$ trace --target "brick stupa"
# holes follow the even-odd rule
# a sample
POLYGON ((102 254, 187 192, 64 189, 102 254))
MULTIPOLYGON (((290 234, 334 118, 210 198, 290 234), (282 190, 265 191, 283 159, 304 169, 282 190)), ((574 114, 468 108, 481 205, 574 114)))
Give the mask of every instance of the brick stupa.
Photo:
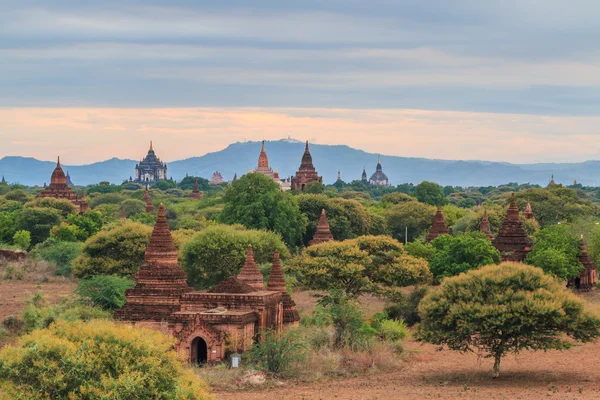
POLYGON ((157 219, 148 245, 145 254, 145 261, 135 275, 136 284, 134 288, 128 289, 126 293, 127 302, 123 308, 115 313, 115 319, 125 319, 131 321, 167 321, 171 314, 180 310, 179 300, 181 295, 193 290, 186 283, 186 273, 178 266, 177 252, 166 220, 164 204, 159 205, 157 219))
POLYGON ((149 188, 150 187, 146 186, 145 191, 143 198, 143 200, 145 203, 145 212, 148 213, 153 213, 155 212, 155 208, 153 203, 152 202, 149 192, 149 188))
POLYGON ((271 271, 267 285, 267 290, 280 292, 282 293, 283 311, 284 315, 283 320, 283 324, 297 324, 300 320, 299 314, 296 309, 296 305, 295 303, 286 289, 286 283, 279 257, 279 252, 275 250, 271 271))
POLYGON ((482 220, 480 224, 480 232, 484 233, 486 235, 491 239, 489 240, 494 240, 494 236, 491 231, 491 225, 488 218, 487 211, 488 210, 484 209, 482 220))
POLYGON ((584 266, 584 269, 580 271, 579 277, 570 281, 569 285, 575 286, 578 290, 591 290, 595 288, 596 284, 596 272, 597 268, 595 264, 589 255, 588 255, 584 240, 583 235, 581 235, 580 248, 580 254, 578 258, 580 263, 584 266))
POLYGON ((327 219, 325 210, 323 208, 318 222, 315 234, 314 233, 313 239, 309 242, 309 246, 315 245, 326 242, 334 240, 333 236, 331 233, 329 224, 327 219))
POLYGON ((513 192, 509 207, 501 227, 492 243, 500 252, 502 261, 513 261, 522 262, 531 250, 532 241, 529 237, 525 228, 520 218, 519 212, 513 192))
POLYGON ((449 230, 445 222, 443 214, 439 204, 434 218, 433 224, 426 238, 426 242, 430 242, 439 236, 445 234, 449 234, 449 230))
POLYGON ((303 154, 300 167, 296 174, 292 177, 291 182, 291 190, 303 191, 307 183, 312 182, 318 182, 322 183, 322 177, 318 176, 318 175, 312 161, 312 157, 308 145, 308 141, 306 141, 306 145, 304 154, 303 154))
POLYGON ((258 290, 264 290, 263 276, 260 272, 254 260, 252 247, 250 244, 247 249, 247 253, 246 260, 242 268, 236 278, 245 283, 258 290))
POLYGON ((530 203, 528 200, 524 213, 524 217, 529 220, 535 220, 535 217, 530 203))
POLYGON ((199 186, 198 179, 196 178, 192 192, 189 197, 199 200, 203 198, 203 193, 199 190, 199 186))
POLYGON ((81 200, 77 195, 68 185, 66 176, 60 164, 60 157, 58 157, 57 164, 51 176, 51 182, 49 186, 45 187, 43 191, 37 196, 40 198, 48 198, 65 199, 69 201, 73 204, 79 207, 79 212, 82 214, 88 210, 88 202, 84 192, 81 200))

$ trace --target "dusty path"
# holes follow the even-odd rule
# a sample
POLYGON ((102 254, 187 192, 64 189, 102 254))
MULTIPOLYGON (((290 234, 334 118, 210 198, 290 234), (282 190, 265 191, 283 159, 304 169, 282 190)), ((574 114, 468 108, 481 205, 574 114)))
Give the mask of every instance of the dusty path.
POLYGON ((508 357, 503 360, 501 379, 495 380, 490 379, 491 360, 480 360, 474 355, 461 355, 450 351, 437 352, 433 346, 410 343, 406 349, 416 351, 401 371, 343 380, 308 384, 289 384, 269 390, 242 392, 217 392, 217 400, 241 399, 246 400, 297 399, 311 400, 322 399, 359 400, 376 399, 490 399, 600 399, 600 343, 583 345, 567 352, 529 353, 508 357))

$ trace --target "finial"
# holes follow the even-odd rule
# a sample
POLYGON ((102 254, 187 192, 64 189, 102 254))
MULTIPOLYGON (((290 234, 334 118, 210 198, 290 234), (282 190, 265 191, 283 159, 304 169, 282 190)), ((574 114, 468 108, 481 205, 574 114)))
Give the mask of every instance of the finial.
POLYGON ((153 145, 151 140, 150 143, 150 151, 153 151, 153 145))
POLYGON ((378 155, 378 164, 380 164, 380 155, 378 155))
POLYGON ((159 206, 158 211, 158 217, 165 217, 165 208, 162 202, 159 206))
POLYGON ((308 143, 308 139, 306 142, 306 144, 305 151, 309 151, 308 143))
POLYGON ((265 142, 266 141, 262 140, 262 147, 261 151, 263 151, 264 153, 265 149, 265 142))
MULTIPOLYGON (((277 250, 275 250, 274 255, 274 261, 279 260, 279 251, 277 250)), ((583 235, 582 236, 583 238, 583 235)))
POLYGON ((57 166, 60 166, 60 156, 58 156, 57 162, 57 166))

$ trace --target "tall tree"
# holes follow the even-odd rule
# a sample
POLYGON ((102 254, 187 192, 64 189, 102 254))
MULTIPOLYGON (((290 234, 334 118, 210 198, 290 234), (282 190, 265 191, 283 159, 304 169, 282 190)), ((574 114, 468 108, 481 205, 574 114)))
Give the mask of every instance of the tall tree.
POLYGON ((441 186, 432 182, 424 181, 416 186, 415 194, 418 200, 424 203, 436 206, 437 205, 442 205, 446 203, 445 195, 441 186))

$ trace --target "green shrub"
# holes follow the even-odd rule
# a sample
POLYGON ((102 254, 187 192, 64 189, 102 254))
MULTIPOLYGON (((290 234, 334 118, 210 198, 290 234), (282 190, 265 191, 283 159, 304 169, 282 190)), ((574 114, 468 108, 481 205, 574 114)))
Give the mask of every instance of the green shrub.
POLYGON ((155 331, 114 324, 107 321, 82 322, 68 323, 63 321, 21 338, 16 346, 7 346, 0 353, 0 389, 11 399, 150 399, 199 400, 212 398, 206 392, 206 387, 195 376, 191 370, 183 368, 176 353, 172 349, 172 339, 155 331))
POLYGON ((56 264, 57 268, 55 272, 56 275, 65 276, 69 276, 71 272, 71 266, 76 257, 80 255, 83 247, 83 243, 77 242, 63 242, 50 238, 34 247, 32 251, 32 256, 38 256, 44 260, 56 264))
POLYGON ((29 232, 24 230, 21 230, 16 232, 13 236, 13 244, 23 250, 28 250, 31 244, 31 236, 29 232))
POLYGON ((268 331, 263 333, 261 341, 253 346, 250 352, 250 362, 254 364, 261 370, 278 375, 285 376, 295 375, 297 371, 294 368, 296 364, 304 360, 306 353, 306 345, 301 336, 295 329, 289 329, 281 333, 274 331, 268 331))
POLYGON ((101 276, 99 275, 79 282, 78 286, 75 292, 84 300, 104 310, 110 311, 121 308, 126 303, 125 291, 134 286, 135 282, 128 279, 112 276, 101 276))
POLYGON ((418 311, 418 307, 420 302, 429 290, 427 286, 416 286, 408 296, 403 298, 397 303, 387 307, 385 310, 389 318, 396 319, 402 319, 408 326, 412 326, 421 321, 418 311))
POLYGON ((377 331, 377 335, 380 340, 387 342, 395 342, 401 339, 405 339, 409 333, 408 329, 406 325, 403 320, 397 320, 387 319, 380 322, 377 331))
POLYGON ((2 322, 2 327, 8 331, 12 334, 20 334, 24 327, 24 322, 20 319, 13 315, 10 315, 5 318, 2 322))
POLYGON ((324 328, 317 328, 315 329, 311 329, 310 334, 308 338, 310 344, 312 348, 319 350, 325 348, 330 348, 332 341, 332 334, 330 329, 324 328))

